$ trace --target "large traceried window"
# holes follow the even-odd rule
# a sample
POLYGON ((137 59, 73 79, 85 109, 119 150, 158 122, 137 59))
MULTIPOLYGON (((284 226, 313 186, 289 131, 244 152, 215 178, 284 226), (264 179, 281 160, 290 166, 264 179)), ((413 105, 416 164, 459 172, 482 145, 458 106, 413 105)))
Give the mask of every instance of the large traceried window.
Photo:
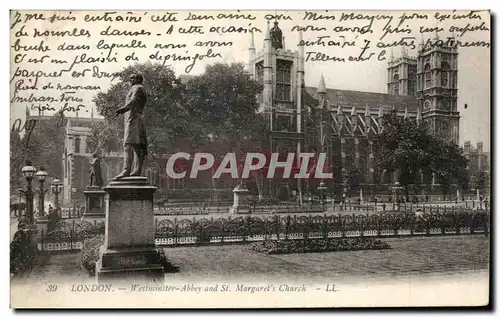
POLYGON ((408 69, 408 95, 413 96, 415 96, 416 92, 416 71, 417 73, 416 65, 410 65, 408 69))
POLYGON ((275 99, 279 101, 283 101, 290 102, 291 100, 291 73, 292 61, 277 60, 276 87, 276 94, 275 99))
POLYGON ((263 84, 263 77, 264 71, 263 62, 260 62, 256 64, 256 79, 258 83, 263 84))
POLYGON ((449 86, 450 78, 450 67, 448 63, 449 62, 443 61, 441 67, 442 70, 441 75, 441 86, 443 87, 447 87, 449 86))
POLYGON ((425 64, 424 68, 425 84, 425 88, 427 88, 431 87, 432 83, 432 77, 431 68, 430 64, 425 64))
POLYGON ((81 139, 78 137, 77 136, 74 140, 74 152, 76 153, 80 153, 80 151, 81 139))
POLYGON ((393 76, 394 88, 394 95, 399 95, 399 75, 397 73, 393 76))

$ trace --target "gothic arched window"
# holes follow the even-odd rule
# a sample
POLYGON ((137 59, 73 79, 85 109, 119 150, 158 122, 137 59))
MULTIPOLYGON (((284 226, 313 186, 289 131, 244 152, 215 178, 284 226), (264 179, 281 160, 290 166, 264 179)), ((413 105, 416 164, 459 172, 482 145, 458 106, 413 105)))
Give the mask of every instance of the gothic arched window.
POLYGON ((441 86, 444 87, 448 87, 449 83, 450 71, 450 67, 448 63, 447 62, 443 62, 441 66, 441 71, 442 69, 441 76, 441 86))
POLYGON ((263 62, 260 62, 256 64, 256 79, 258 83, 262 84, 263 82, 263 75, 264 71, 263 62))
POLYGON ((427 100, 424 104, 424 111, 426 111, 430 110, 431 107, 431 103, 428 101, 427 100))
POLYGON ((81 141, 80 137, 76 137, 74 140, 75 144, 74 145, 74 152, 76 153, 80 153, 81 149, 80 147, 81 143, 81 141))
POLYGON ((394 95, 399 95, 399 76, 396 72, 396 74, 394 74, 393 79, 394 85, 393 83, 394 87, 394 95))
POLYGON ((278 60, 277 63, 276 86, 276 93, 275 100, 282 101, 287 101, 287 102, 291 101, 291 68, 292 64, 290 61, 278 60))
POLYGON ((431 68, 430 64, 426 64, 424 67, 425 84, 425 88, 426 88, 430 87, 432 83, 432 79, 431 68))

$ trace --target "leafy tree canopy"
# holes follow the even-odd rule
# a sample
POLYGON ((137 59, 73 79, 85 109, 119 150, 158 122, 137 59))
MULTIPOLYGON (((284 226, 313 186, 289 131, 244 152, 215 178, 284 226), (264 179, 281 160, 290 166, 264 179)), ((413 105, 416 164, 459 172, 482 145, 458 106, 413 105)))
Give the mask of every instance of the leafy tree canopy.
POLYGON ((209 150, 224 152, 250 143, 256 136, 261 140, 264 129, 262 116, 256 113, 258 106, 255 95, 262 89, 245 70, 242 64, 216 64, 207 66, 203 74, 182 82, 169 67, 158 64, 145 63, 127 67, 120 74, 121 81, 111 86, 107 92, 97 94, 94 99, 99 113, 105 117, 105 123, 97 124, 89 141, 91 148, 107 151, 120 151, 123 132, 123 118, 114 118, 114 111, 124 103, 126 93, 129 87, 127 81, 131 74, 140 73, 144 76, 144 85, 147 92, 147 102, 144 116, 147 129, 150 154, 156 155, 178 151, 209 150))
POLYGON ((421 173, 425 175, 435 175, 437 183, 441 185, 443 192, 448 193, 452 184, 458 184, 461 188, 466 189, 468 184, 467 171, 467 160, 459 146, 453 143, 430 134, 425 126, 413 120, 400 117, 394 111, 384 118, 384 128, 379 138, 382 146, 376 151, 375 159, 379 168, 398 172, 400 184, 408 190, 408 185, 420 183, 421 173))

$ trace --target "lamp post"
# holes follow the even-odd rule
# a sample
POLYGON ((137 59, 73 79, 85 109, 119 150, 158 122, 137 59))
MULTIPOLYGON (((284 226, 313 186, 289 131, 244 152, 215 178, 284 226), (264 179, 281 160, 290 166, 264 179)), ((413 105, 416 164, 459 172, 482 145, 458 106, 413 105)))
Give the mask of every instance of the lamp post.
POLYGON ((23 196, 22 190, 23 190, 22 188, 18 188, 17 191, 19 193, 18 208, 16 210, 16 215, 19 221, 22 217, 22 207, 21 209, 22 203, 22 194, 23 196))
POLYGON ((57 178, 52 181, 51 189, 55 197, 55 206, 56 210, 58 210, 60 209, 59 200, 59 193, 61 192, 62 188, 62 184, 59 179, 58 180, 57 178))
POLYGON ((322 207, 323 213, 325 210, 325 205, 324 190, 327 189, 324 183, 322 179, 319 185, 318 189, 320 192, 321 199, 322 203, 322 207))
POLYGON ((47 176, 47 172, 45 170, 43 166, 41 166, 39 171, 37 173, 36 171, 36 176, 40 183, 40 186, 38 190, 39 195, 39 199, 38 206, 39 216, 42 217, 45 215, 44 210, 44 203, 45 193, 49 190, 43 188, 44 182, 47 176))
POLYGON ((26 160, 25 165, 22 169, 22 173, 25 178, 27 182, 27 189, 25 190, 19 189, 20 192, 25 195, 26 199, 26 220, 28 224, 32 224, 34 219, 33 218, 33 198, 34 196, 32 186, 32 179, 36 172, 36 168, 32 164, 30 160, 26 160))

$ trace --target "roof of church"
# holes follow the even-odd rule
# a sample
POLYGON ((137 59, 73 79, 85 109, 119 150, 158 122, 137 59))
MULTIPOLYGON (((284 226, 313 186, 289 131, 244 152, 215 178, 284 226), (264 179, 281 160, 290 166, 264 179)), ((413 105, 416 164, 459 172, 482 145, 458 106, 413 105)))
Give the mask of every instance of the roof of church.
MULTIPOLYGON (((407 105, 409 111, 416 111, 419 107, 419 101, 413 96, 391 95, 384 93, 380 93, 335 89, 326 89, 327 101, 334 106, 341 106, 365 108, 367 104, 369 107, 378 109, 382 107, 386 109, 396 108, 403 111, 407 105)), ((317 87, 306 87, 306 91, 309 96, 305 96, 305 102, 316 106, 318 103, 317 87), (314 102, 310 97, 316 99, 314 102)), ((180 80, 184 83, 197 76, 184 74, 179 76, 180 80)))
MULTIPOLYGON (((367 104, 371 108, 381 108, 379 107, 390 108, 403 109, 407 106, 410 111, 418 109, 419 103, 417 99, 411 96, 391 95, 382 93, 378 93, 357 91, 333 89, 326 89, 326 97, 329 103, 334 106, 341 106, 365 108, 367 104)), ((317 98, 317 87, 306 87, 307 92, 314 97, 317 98)))

